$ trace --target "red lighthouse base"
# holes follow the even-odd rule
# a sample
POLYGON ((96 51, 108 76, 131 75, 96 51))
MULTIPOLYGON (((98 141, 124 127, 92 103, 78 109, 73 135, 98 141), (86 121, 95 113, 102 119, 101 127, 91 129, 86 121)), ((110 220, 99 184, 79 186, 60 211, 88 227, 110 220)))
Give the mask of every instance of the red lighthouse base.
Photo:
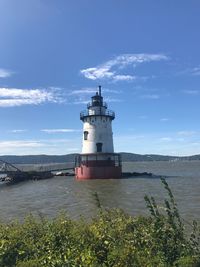
POLYGON ((121 166, 121 159, 119 154, 109 153, 99 153, 95 154, 83 154, 78 156, 76 160, 75 175, 77 180, 94 179, 117 179, 121 178, 122 169, 121 166))

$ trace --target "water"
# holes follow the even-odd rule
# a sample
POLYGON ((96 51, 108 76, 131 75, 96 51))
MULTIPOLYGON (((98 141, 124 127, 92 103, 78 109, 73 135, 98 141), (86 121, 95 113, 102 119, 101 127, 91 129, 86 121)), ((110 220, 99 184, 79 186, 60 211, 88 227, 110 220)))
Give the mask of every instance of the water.
MULTIPOLYGON (((52 218, 62 210, 67 212, 69 216, 76 219, 82 216, 88 220, 97 213, 93 192, 97 192, 99 196, 102 205, 109 208, 113 207, 122 208, 129 213, 133 215, 141 215, 149 213, 145 207, 144 194, 153 195, 160 204, 166 194, 159 179, 155 178, 134 178, 115 180, 103 180, 77 181, 72 177, 56 177, 51 179, 38 181, 30 181, 8 186, 6 185, 0 185, 0 218, 4 221, 9 221, 16 218, 21 219, 30 212, 36 215, 43 215, 52 218)), ((124 163, 123 168, 124 171, 151 172, 158 175, 168 176, 167 181, 175 196, 181 214, 185 219, 190 220, 195 219, 200 220, 200 161, 192 161, 190 162, 144 162, 124 163)))

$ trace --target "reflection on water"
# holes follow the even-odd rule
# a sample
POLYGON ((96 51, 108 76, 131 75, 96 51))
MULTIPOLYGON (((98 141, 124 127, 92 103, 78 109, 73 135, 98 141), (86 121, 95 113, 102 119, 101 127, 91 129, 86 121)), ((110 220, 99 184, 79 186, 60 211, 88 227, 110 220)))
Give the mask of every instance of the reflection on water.
MULTIPOLYGON (((10 186, 0 185, 0 219, 8 221, 14 218, 22 218, 30 212, 37 215, 40 214, 50 217, 54 217, 59 211, 64 210, 73 218, 77 218, 81 215, 88 218, 96 214, 97 210, 94 199, 93 193, 97 191, 102 205, 109 208, 112 207, 122 208, 131 214, 135 215, 147 213, 144 200, 144 195, 149 194, 154 196, 159 201, 163 200, 165 193, 159 179, 142 178, 138 178, 115 180, 105 180, 77 181, 72 177, 56 177, 52 179, 37 181, 30 181, 10 186)), ((176 198, 181 214, 188 219, 200 219, 200 163, 198 161, 185 163, 175 162, 166 162, 124 163, 124 170, 129 171, 152 172, 156 174, 167 175, 171 176, 167 180, 176 198)))

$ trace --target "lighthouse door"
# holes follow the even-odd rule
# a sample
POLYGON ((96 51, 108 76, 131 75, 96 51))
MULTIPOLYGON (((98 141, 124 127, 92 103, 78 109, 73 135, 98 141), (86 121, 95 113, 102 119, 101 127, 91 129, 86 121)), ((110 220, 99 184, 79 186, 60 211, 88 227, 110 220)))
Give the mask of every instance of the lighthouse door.
POLYGON ((100 143, 96 143, 97 151, 98 152, 102 152, 102 145, 104 144, 100 143))

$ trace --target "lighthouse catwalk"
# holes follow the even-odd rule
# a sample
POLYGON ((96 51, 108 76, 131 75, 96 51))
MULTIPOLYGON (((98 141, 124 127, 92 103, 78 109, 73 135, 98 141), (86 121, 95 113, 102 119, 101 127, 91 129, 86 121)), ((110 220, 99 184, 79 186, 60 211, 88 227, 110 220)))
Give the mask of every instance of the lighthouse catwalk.
POLYGON ((114 153, 113 139, 112 126, 112 122, 115 118, 115 113, 112 111, 107 109, 107 104, 103 100, 101 93, 101 86, 99 86, 98 91, 95 95, 91 97, 91 102, 87 106, 87 110, 80 113, 80 118, 83 123, 83 136, 82 153, 78 155, 76 159, 75 174, 77 179, 106 179, 113 178, 113 179, 121 177, 121 161, 120 154, 114 153))

